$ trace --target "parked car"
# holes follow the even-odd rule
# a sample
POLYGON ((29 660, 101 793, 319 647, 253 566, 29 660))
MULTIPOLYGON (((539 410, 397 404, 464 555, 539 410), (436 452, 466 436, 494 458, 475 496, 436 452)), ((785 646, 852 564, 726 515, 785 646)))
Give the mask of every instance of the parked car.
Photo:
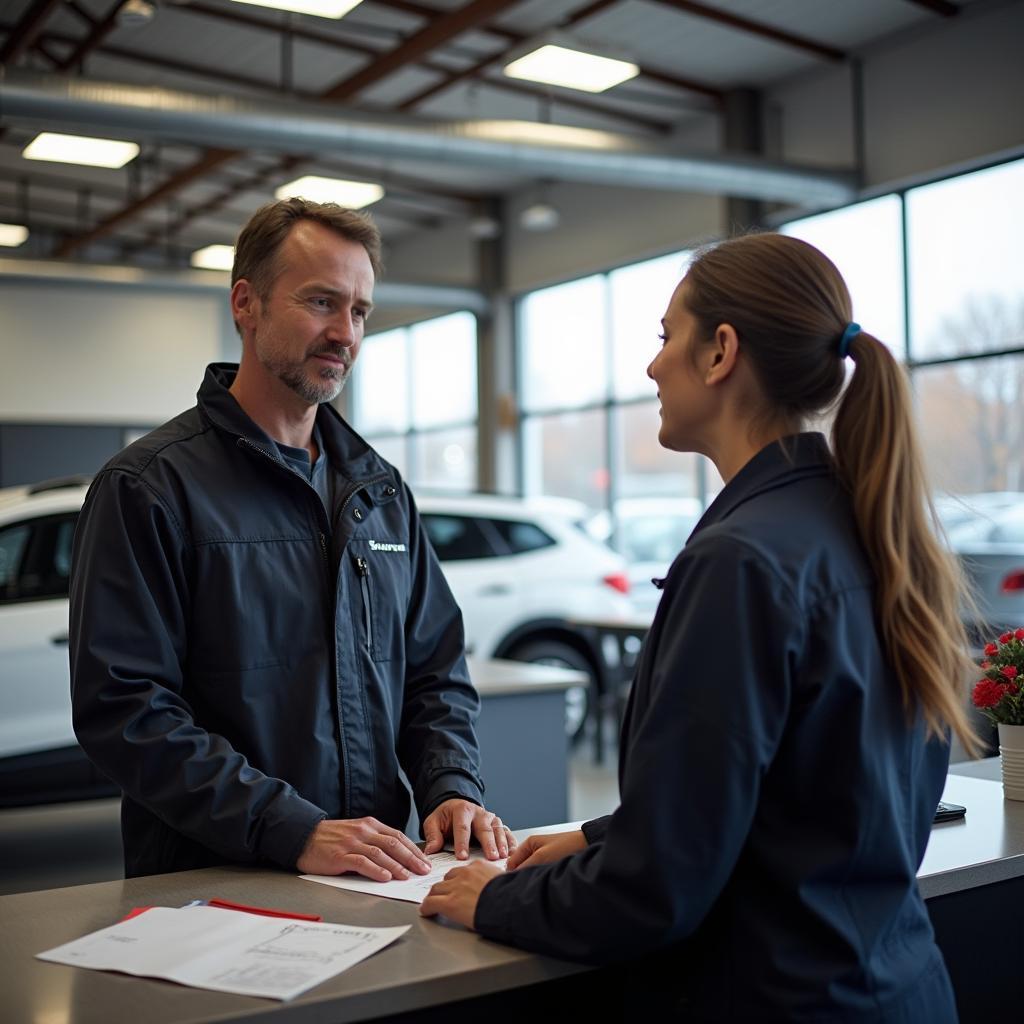
MULTIPOLYGON (((487 498, 424 497, 420 504, 425 525, 465 617, 467 648, 480 657, 501 657, 580 669, 597 681, 601 672, 600 656, 571 625, 572 618, 617 617, 627 612, 625 562, 573 525, 584 506, 555 502, 525 502, 487 498)), ((71 720, 68 656, 68 586, 74 529, 88 486, 88 478, 71 478, 0 491, 0 806, 113 794, 117 790, 90 764, 76 743, 71 720)), ((567 731, 575 737, 582 729, 588 709, 588 687, 572 689, 567 700, 567 731)))
POLYGON ((467 646, 476 656, 504 658, 581 670, 591 675, 592 686, 571 689, 567 695, 566 733, 576 739, 586 723, 591 694, 601 688, 606 668, 603 652, 595 646, 588 631, 574 627, 574 621, 620 619, 631 615, 626 561, 589 535, 583 527, 587 507, 569 499, 426 496, 417 499, 424 524, 464 617, 467 646))
POLYGON ((696 498, 676 497, 639 497, 616 499, 611 515, 608 511, 598 512, 587 521, 587 532, 615 548, 625 558, 630 586, 630 598, 636 615, 652 618, 662 593, 651 581, 664 577, 702 515, 702 505, 696 498))
POLYGON ((1006 630, 1024 625, 1024 494, 1018 494, 1011 504, 980 512, 946 530, 950 546, 959 558, 972 589, 976 608, 969 612, 969 625, 972 638, 979 646, 1006 630))
POLYGON ((83 477, 0 491, 0 806, 116 793, 116 789, 87 761, 77 744, 71 722, 68 657, 68 584, 73 533, 89 481, 83 477))

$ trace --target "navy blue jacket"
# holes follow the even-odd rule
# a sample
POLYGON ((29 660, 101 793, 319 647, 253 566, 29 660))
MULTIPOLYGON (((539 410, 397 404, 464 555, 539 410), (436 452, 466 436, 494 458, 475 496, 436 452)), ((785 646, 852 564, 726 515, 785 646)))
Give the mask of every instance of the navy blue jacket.
POLYGON ((909 721, 875 624, 872 574, 857 536, 851 505, 835 478, 824 437, 809 433, 766 447, 731 480, 705 514, 672 568, 639 664, 623 728, 620 765, 621 806, 612 816, 585 825, 588 847, 561 862, 498 877, 484 888, 474 922, 482 935, 552 955, 592 962, 623 960, 653 950, 671 951, 673 998, 694 1020, 952 1022, 956 1016, 949 981, 915 880, 947 769, 948 749, 909 721))
POLYGON ((316 418, 331 471, 339 474, 333 522, 309 482, 285 464, 272 441, 248 418, 228 391, 236 367, 211 365, 193 407, 111 459, 90 487, 76 533, 71 585, 70 646, 74 724, 79 741, 91 759, 123 789, 122 826, 128 876, 236 862, 294 865, 320 819, 372 816, 402 830, 411 805, 399 770, 409 777, 421 818, 447 794, 483 802, 474 724, 480 702, 465 670, 462 618, 420 523, 412 498, 396 473, 326 405, 316 418))

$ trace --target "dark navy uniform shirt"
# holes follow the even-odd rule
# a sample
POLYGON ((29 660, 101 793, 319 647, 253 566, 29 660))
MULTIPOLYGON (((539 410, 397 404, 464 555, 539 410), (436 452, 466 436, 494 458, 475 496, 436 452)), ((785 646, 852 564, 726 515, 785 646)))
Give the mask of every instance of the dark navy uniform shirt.
POLYGON ((824 437, 807 433, 764 448, 729 482, 707 512, 673 565, 640 661, 623 728, 620 765, 621 806, 612 816, 586 825, 587 849, 560 862, 498 877, 483 889, 474 924, 483 935, 540 952, 592 962, 623 960, 654 950, 668 951, 675 1002, 692 1020, 954 1022, 953 993, 915 880, 947 769, 948 745, 926 737, 920 718, 910 719, 876 628, 872 573, 859 541, 850 501, 835 477, 824 437))

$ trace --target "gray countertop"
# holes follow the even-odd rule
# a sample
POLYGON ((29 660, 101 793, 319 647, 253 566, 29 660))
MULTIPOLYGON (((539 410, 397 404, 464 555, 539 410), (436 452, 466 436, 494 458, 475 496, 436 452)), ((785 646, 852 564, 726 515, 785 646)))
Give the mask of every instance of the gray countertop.
POLYGON ((274 1024, 355 1021, 405 1012, 580 973, 587 968, 495 944, 454 926, 439 925, 418 917, 418 905, 344 891, 306 881, 288 873, 227 867, 0 897, 0 1015, 6 1024, 107 1024, 138 1021, 147 1024, 193 1024, 200 1021, 273 1020, 274 1024), (178 906, 192 899, 213 897, 322 915, 325 921, 368 926, 412 925, 408 933, 385 950, 288 1003, 189 988, 165 982, 47 963, 34 959, 34 954, 113 923, 135 906, 152 904, 178 906))
POLYGON ((590 677, 584 672, 558 667, 499 659, 480 659, 469 656, 467 663, 471 680, 482 698, 515 694, 539 692, 545 690, 563 690, 576 686, 588 686, 590 677))
MULTIPOLYGON (((422 920, 416 905, 323 887, 284 872, 227 867, 0 897, 0 988, 4 1024, 106 1024, 140 1020, 148 1024, 194 1024, 201 1021, 264 1020, 302 1024, 363 1020, 420 1009, 573 975, 588 968, 495 944, 460 929, 422 920), (152 904, 174 906, 214 896, 233 901, 321 914, 326 921, 371 926, 411 924, 410 932, 392 946, 289 1003, 210 992, 112 973, 77 969, 35 960, 34 954, 113 923, 135 906, 152 904)), ((1024 875, 1024 803, 1003 800, 1000 782, 951 773, 944 798, 968 806, 966 820, 935 826, 919 875, 924 896, 930 898, 1024 875)), ((999 771, 997 760, 959 769, 992 776, 999 771)))
POLYGON ((943 895, 1024 875, 1024 802, 1004 799, 1000 777, 999 758, 991 758, 982 761, 952 766, 943 795, 944 800, 966 806, 967 813, 964 819, 935 825, 918 875, 922 894, 927 898, 943 895))

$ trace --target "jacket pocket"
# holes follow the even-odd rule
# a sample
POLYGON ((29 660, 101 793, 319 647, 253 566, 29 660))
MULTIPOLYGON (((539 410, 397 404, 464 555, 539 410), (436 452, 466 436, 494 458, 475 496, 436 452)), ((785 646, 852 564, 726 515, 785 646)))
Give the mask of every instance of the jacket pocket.
POLYGON ((349 556, 355 575, 364 649, 374 662, 383 662, 401 659, 404 655, 404 629, 405 611, 408 605, 409 567, 407 560, 399 552, 376 557, 368 544, 353 541, 349 556))

